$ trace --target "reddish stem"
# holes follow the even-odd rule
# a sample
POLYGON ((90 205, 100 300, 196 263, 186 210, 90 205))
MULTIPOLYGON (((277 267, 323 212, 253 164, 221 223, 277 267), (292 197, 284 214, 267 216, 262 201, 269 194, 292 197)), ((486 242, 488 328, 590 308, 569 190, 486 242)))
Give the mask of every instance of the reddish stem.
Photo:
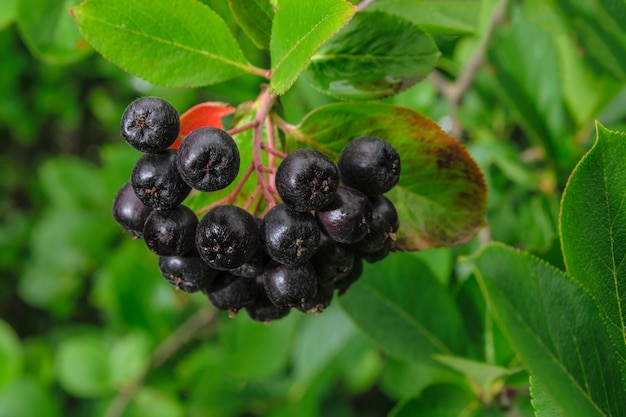
POLYGON ((261 190, 261 185, 259 184, 258 183, 254 191, 250 196, 246 202, 243 207, 244 210, 248 210, 252 204, 257 198, 261 190))
POLYGON ((252 121, 244 124, 240 126, 235 127, 227 131, 229 135, 233 136, 241 132, 254 128, 260 123, 256 119, 252 121))

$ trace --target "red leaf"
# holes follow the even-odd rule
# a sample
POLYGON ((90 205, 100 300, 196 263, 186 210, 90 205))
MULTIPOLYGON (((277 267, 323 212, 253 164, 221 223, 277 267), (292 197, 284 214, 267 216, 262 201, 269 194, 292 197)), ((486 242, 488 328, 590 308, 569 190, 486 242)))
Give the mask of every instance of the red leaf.
POLYGON ((226 103, 218 102, 206 102, 195 105, 180 116, 180 132, 178 137, 174 143, 169 148, 177 150, 184 137, 194 130, 203 127, 216 127, 224 130, 222 118, 227 115, 234 113, 235 109, 226 103))

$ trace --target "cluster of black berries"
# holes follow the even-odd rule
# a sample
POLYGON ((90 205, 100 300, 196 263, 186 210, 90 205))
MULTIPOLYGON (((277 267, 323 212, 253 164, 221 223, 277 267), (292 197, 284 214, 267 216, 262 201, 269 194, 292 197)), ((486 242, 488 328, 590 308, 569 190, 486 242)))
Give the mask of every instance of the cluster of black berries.
POLYGON ((227 187, 238 175, 240 159, 236 144, 228 132, 215 128, 202 128, 192 131, 182 142, 177 152, 169 148, 178 136, 180 121, 177 111, 163 99, 146 96, 131 103, 122 116, 122 134, 129 144, 144 153, 133 169, 130 181, 119 190, 113 205, 113 216, 122 227, 135 237, 144 239, 149 249, 159 256, 159 267, 164 278, 178 289, 188 292, 203 291, 216 308, 229 311, 232 315, 244 308, 253 320, 268 322, 285 316, 294 308, 304 312, 319 313, 330 304, 336 289, 340 295, 361 276, 364 261, 375 262, 390 254, 399 224, 397 213, 391 201, 382 195, 397 184, 400 173, 400 159, 396 150, 386 141, 373 137, 362 137, 348 142, 336 164, 322 152, 311 149, 300 149, 288 154, 275 171, 275 188, 282 201, 269 209, 261 220, 236 205, 226 204, 214 207, 199 220, 195 213, 182 203, 191 190, 214 191, 227 187))

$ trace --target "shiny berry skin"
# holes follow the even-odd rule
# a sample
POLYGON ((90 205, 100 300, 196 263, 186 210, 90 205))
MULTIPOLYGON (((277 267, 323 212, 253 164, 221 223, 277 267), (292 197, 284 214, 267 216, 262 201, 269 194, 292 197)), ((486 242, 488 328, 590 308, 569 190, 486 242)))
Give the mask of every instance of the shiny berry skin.
POLYGON ((325 233, 321 233, 320 238, 320 242, 318 250, 313 256, 310 261, 315 271, 319 283, 325 283, 334 281, 342 278, 349 273, 353 266, 355 257, 353 249, 349 245, 336 242, 329 237, 325 233))
POLYGON ((178 290, 190 293, 196 292, 211 285, 217 274, 216 270, 210 268, 199 256, 194 250, 188 254, 175 256, 160 256, 158 262, 160 271, 164 278, 178 290))
POLYGON ((278 204, 267 212, 261 224, 260 232, 261 244, 268 255, 277 262, 284 264, 300 264, 308 261, 318 249, 320 236, 320 230, 314 217, 311 213, 294 211, 284 204, 278 204))
POLYGON ((265 291, 262 276, 258 276, 255 280, 257 285, 257 297, 254 303, 246 306, 245 309, 248 315, 252 320, 267 323, 285 317, 290 313, 291 309, 290 307, 274 305, 269 299, 265 291))
POLYGON ((225 271, 239 267, 252 258, 259 245, 259 230, 256 219, 245 210, 235 205, 221 205, 212 209, 201 219, 196 231, 196 247, 201 257, 212 268, 225 271))
POLYGON ((369 196, 380 195, 388 191, 398 183, 401 169, 400 156, 394 147, 388 142, 376 137, 365 136, 350 141, 344 148, 338 159, 338 166, 343 184, 355 188, 369 196))
POLYGON ((144 154, 136 163, 131 174, 131 183, 136 196, 146 205, 153 208, 161 210, 172 208, 182 203, 191 191, 191 187, 185 183, 179 174, 176 165, 176 151, 168 151, 163 153, 153 154, 144 154))
POLYGON ((169 102, 157 97, 142 97, 132 102, 124 111, 121 121, 121 131, 122 135, 129 144, 139 151, 149 153, 157 153, 163 151, 173 144, 178 136, 180 128, 180 118, 175 108, 169 102))
POLYGON ((136 196, 129 182, 125 183, 116 194, 112 209, 112 213, 114 218, 120 226, 134 238, 143 238, 143 232, 145 221, 153 209, 143 204, 136 196))
POLYGON ((363 272, 364 266, 363 259, 356 255, 354 264, 352 269, 347 275, 333 283, 334 288, 338 290, 338 295, 342 295, 346 293, 350 286, 360 279, 363 272))
POLYGON ((319 284, 316 295, 312 298, 306 301, 303 305, 299 305, 295 307, 298 310, 305 313, 318 315, 331 304, 334 294, 334 288, 332 283, 327 283, 325 284, 319 284))
POLYGON ((203 191, 215 191, 225 188, 233 182, 238 174, 240 166, 240 154, 234 139, 224 130, 213 127, 205 127, 194 130, 185 137, 178 150, 177 161, 178 170, 185 182, 195 189, 203 191))
POLYGON ((315 215, 322 231, 335 241, 341 243, 353 243, 359 241, 366 235, 372 216, 372 207, 366 195, 359 191, 353 188, 345 186, 340 186, 332 202, 328 205, 321 209, 317 210, 315 215))
POLYGON ((372 206, 372 218, 368 232, 364 238, 353 245, 358 251, 366 253, 373 253, 378 251, 387 246, 391 247, 396 238, 395 232, 398 230, 399 224, 398 214, 392 202, 386 196, 376 196, 369 199, 372 206))
POLYGON ((229 311, 231 317, 234 317, 238 311, 248 305, 252 304, 257 299, 257 285, 255 280, 247 278, 235 276, 227 272, 220 274, 217 279, 221 281, 217 286, 217 288, 211 289, 205 292, 213 306, 220 310, 229 311))
POLYGON ((317 280, 313 267, 308 263, 296 265, 290 265, 276 264, 267 268, 262 275, 264 286, 268 297, 272 303, 278 306, 292 307, 304 304, 315 296, 317 291, 317 280))
POLYGON ((181 205, 172 209, 166 210, 155 210, 147 217, 144 227, 144 239, 150 250, 159 255, 166 256, 182 255, 191 251, 194 247, 196 227, 198 224, 198 220, 194 212, 186 206, 181 205))
POLYGON ((276 188, 283 202, 295 211, 306 212, 318 209, 328 204, 333 198, 339 184, 339 171, 336 165, 328 156, 314 149, 302 148, 288 154, 277 168, 275 180, 276 188))

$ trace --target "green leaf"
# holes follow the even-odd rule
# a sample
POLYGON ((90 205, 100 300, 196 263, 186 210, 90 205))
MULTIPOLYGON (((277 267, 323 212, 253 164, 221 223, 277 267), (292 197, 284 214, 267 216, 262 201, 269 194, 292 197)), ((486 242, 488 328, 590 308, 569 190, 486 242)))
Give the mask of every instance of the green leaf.
POLYGON ((20 1, 17 5, 17 24, 22 38, 32 54, 39 59, 51 64, 68 64, 80 60, 92 51, 81 36, 67 11, 71 7, 79 3, 79 0, 34 0, 30 1, 20 1))
POLYGON ((473 33, 476 31, 477 22, 480 13, 481 3, 479 0, 448 0, 428 1, 418 0, 378 0, 369 6, 367 10, 380 10, 398 15, 410 20, 424 29, 433 35, 455 35, 473 33))
POLYGON ((0 3, 0 30, 3 30, 13 23, 16 18, 17 12, 18 0, 5 0, 0 3))
POLYGON ((411 399, 400 403, 390 412, 389 417, 464 417, 500 416, 503 417, 507 414, 498 410, 492 410, 484 409, 478 398, 469 390, 458 385, 446 384, 438 384, 427 387, 418 398, 411 399))
POLYGON ((281 0, 277 7, 272 28, 270 43, 270 53, 272 65, 271 90, 279 94, 285 93, 292 85, 304 69, 315 51, 335 33, 348 23, 356 11, 356 7, 343 0, 281 0))
POLYGON ((561 413, 570 417, 614 416, 620 415, 626 396, 626 392, 616 355, 593 300, 583 288, 564 274, 538 259, 500 244, 489 244, 468 260, 474 266, 484 292, 506 334, 524 362, 543 387, 545 394, 561 413))
POLYGON ((401 17, 378 11, 357 13, 347 26, 322 46, 313 56, 308 68, 308 74, 314 86, 327 94, 338 98, 362 100, 376 99, 393 95, 405 90, 424 78, 433 70, 440 54, 438 49, 430 35, 408 20, 401 17))
POLYGON ((462 144, 447 134, 433 121, 410 109, 381 103, 364 103, 358 104, 336 103, 321 107, 308 114, 297 127, 289 132, 287 147, 314 147, 336 158, 349 140, 366 135, 378 136, 390 142, 399 152, 403 164, 399 184, 386 195, 393 201, 400 216, 400 227, 398 234, 397 247, 402 250, 417 250, 462 244, 472 239, 483 225, 486 206, 486 186, 481 172, 462 144))
POLYGON ((25 377, 15 381, 0 391, 0 417, 13 417, 36 416, 55 417, 68 414, 62 414, 58 402, 59 393, 45 388, 31 377, 25 377))
POLYGON ((535 417, 564 417, 545 394, 543 390, 538 384, 537 379, 531 376, 530 379, 530 387, 531 399, 532 405, 535 411, 535 417))
POLYGON ((3 365, 0 369, 0 391, 9 383, 17 378, 22 371, 23 357, 23 350, 19 338, 13 329, 8 323, 1 319, 0 320, 0 361, 3 365))
POLYGON ((58 381, 64 389, 73 395, 80 397, 95 397, 112 392, 111 377, 108 364, 109 351, 108 346, 103 335, 96 332, 69 337, 63 340, 57 348, 55 363, 58 381))
POLYGON ((271 5, 269 0, 229 0, 229 4, 231 12, 239 25, 246 34, 253 42, 256 46, 262 49, 269 49, 272 24, 274 14, 274 10, 271 5))
POLYGON ((170 1, 138 0, 130 2, 123 0, 86 0, 79 6, 70 10, 86 40, 103 56, 126 71, 155 84, 179 87, 198 87, 221 82, 246 73, 260 74, 264 72, 249 63, 223 20, 207 6, 195 0, 182 0, 173 5, 170 1))
POLYGON ((626 270, 624 262, 626 258, 626 207, 623 202, 626 191, 626 177, 623 163, 626 157, 626 133, 612 132, 597 124, 597 138, 595 144, 583 158, 573 172, 567 184, 562 201, 560 217, 560 227, 563 253, 568 272, 576 280, 589 292, 597 304, 619 358, 619 363, 626 377, 626 270))
POLYGON ((462 353, 465 348, 463 342, 465 334, 459 313, 450 295, 432 274, 427 266, 411 253, 396 253, 384 261, 366 266, 363 276, 345 295, 339 298, 340 304, 359 328, 391 356, 408 361, 426 363, 433 362, 432 355, 437 353, 444 354, 462 353))
POLYGON ((140 377, 147 369, 149 364, 151 352, 151 339, 144 334, 137 332, 129 333, 114 341, 110 349, 109 361, 109 365, 112 383, 118 387, 123 387, 130 382, 140 377))
POLYGON ((142 387, 129 405, 128 409, 124 415, 128 417, 143 417, 147 416, 156 417, 182 417, 186 415, 182 401, 173 393, 167 389, 158 390, 150 387, 142 387))

